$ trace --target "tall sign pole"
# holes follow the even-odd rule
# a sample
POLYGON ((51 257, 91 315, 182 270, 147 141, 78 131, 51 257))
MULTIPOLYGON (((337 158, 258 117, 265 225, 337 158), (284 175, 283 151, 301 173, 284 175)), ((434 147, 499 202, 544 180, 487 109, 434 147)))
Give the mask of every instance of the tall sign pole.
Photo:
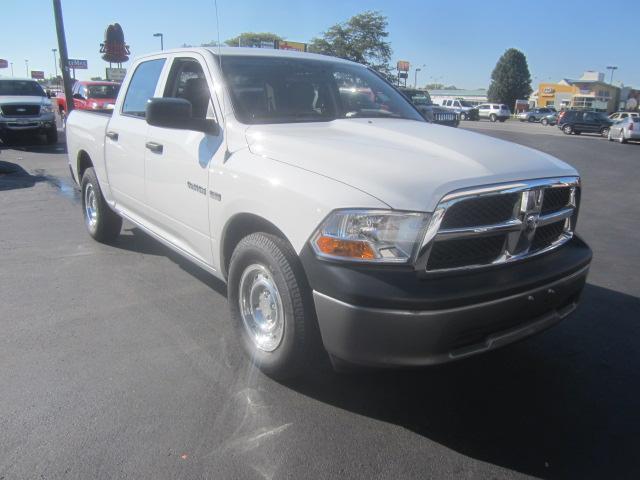
POLYGON ((60 55, 61 67, 61 71, 63 79, 64 91, 66 101, 67 115, 72 111, 74 106, 72 94, 72 89, 73 87, 69 73, 68 58, 67 47, 62 12, 60 0, 52 0, 53 4, 58 42, 58 47, 60 55))

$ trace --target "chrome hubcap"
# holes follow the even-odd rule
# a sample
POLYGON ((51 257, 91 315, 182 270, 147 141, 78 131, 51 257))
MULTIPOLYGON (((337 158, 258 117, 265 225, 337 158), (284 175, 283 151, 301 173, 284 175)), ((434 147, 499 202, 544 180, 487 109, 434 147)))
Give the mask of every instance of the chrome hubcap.
POLYGON ((264 265, 254 264, 247 267, 241 276, 239 288, 239 305, 244 325, 250 338, 259 350, 270 352, 274 351, 281 343, 284 333, 284 312, 280 295, 271 273, 264 265))
POLYGON ((98 220, 97 200, 96 193, 92 184, 88 184, 85 190, 84 199, 85 213, 85 217, 87 226, 91 231, 95 230, 98 220))

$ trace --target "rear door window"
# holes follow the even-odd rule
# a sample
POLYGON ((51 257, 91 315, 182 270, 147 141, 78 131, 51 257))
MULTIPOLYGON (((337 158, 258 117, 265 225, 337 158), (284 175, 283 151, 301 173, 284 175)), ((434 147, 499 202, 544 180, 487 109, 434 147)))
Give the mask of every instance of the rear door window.
POLYGON ((140 63, 136 69, 129 84, 123 104, 122 113, 126 115, 130 115, 143 118, 146 116, 146 106, 148 102, 154 95, 157 84, 166 59, 155 59, 140 63))

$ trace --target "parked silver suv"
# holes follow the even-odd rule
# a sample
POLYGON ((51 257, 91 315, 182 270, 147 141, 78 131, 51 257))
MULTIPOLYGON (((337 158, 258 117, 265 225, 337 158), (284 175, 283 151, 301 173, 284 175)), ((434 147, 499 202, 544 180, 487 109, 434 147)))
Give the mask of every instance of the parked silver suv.
POLYGON ((486 103, 478 106, 479 114, 479 119, 488 119, 493 122, 498 121, 503 122, 508 119, 512 115, 509 109, 506 105, 502 104, 486 103))
POLYGON ((6 141, 19 134, 33 135, 44 134, 49 144, 57 143, 58 137, 57 130, 52 102, 41 86, 33 79, 2 78, 0 82, 0 140, 6 141))

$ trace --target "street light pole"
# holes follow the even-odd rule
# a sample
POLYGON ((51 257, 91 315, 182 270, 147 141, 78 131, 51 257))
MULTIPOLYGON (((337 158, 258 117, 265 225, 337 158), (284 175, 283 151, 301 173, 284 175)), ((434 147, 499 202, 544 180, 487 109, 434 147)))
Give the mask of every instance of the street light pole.
POLYGON ((57 49, 55 48, 52 49, 54 61, 54 77, 56 84, 57 82, 57 68, 56 55, 57 49))
POLYGON ((52 0, 54 12, 57 36, 58 44, 58 49, 60 54, 61 70, 63 80, 65 100, 66 100, 66 113, 69 114, 74 108, 72 93, 73 86, 69 74, 68 56, 61 4, 61 0, 52 0))
POLYGON ((160 39, 161 44, 161 48, 162 52, 164 50, 163 43, 163 33, 154 33, 153 36, 155 37, 159 37, 160 39))
POLYGON ((610 83, 612 86, 612 83, 614 71, 618 69, 618 67, 616 66, 607 66, 606 68, 609 70, 611 70, 610 83))
POLYGON ((11 76, 14 77, 13 62, 10 62, 11 72, 11 76))
POLYGON ((28 79, 29 75, 29 67, 28 63, 29 63, 28 59, 25 59, 26 72, 26 76, 28 79))
POLYGON ((416 68, 414 74, 414 88, 417 88, 417 78, 418 72, 422 71, 421 70, 421 68, 416 68))

